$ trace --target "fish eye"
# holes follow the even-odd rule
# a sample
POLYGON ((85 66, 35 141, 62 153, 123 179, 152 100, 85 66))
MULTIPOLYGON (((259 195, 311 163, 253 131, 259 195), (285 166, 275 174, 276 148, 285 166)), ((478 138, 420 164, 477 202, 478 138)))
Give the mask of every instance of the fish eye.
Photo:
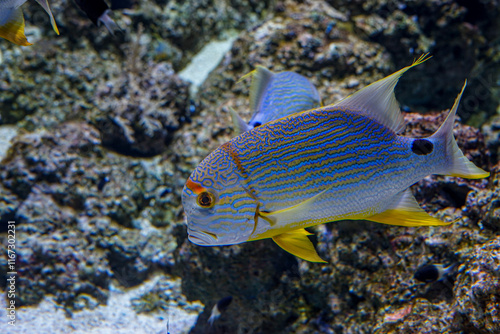
POLYGON ((215 202, 215 197, 212 193, 205 191, 201 193, 200 193, 197 198, 197 204, 202 207, 205 208, 210 208, 214 206, 215 202))

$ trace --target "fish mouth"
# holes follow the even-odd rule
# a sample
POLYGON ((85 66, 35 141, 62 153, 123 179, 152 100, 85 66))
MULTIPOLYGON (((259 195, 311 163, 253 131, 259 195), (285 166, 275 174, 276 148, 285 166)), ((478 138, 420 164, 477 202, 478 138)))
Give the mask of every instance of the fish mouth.
POLYGON ((217 244, 217 236, 213 233, 196 230, 193 230, 188 228, 188 239, 193 243, 199 245, 213 245, 217 244))

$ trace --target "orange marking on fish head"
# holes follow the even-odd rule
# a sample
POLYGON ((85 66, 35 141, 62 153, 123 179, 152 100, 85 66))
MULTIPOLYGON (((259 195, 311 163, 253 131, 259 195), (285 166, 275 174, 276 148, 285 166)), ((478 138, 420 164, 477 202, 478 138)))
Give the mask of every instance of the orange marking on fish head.
POLYGON ((236 152, 233 150, 231 142, 227 142, 221 146, 221 149, 225 151, 226 153, 230 155, 236 165, 236 166, 238 170, 245 178, 248 177, 248 174, 241 163, 240 159, 236 152))
POLYGON ((207 190, 200 184, 191 180, 189 177, 186 183, 186 187, 192 191, 193 191, 193 193, 197 195, 207 190))

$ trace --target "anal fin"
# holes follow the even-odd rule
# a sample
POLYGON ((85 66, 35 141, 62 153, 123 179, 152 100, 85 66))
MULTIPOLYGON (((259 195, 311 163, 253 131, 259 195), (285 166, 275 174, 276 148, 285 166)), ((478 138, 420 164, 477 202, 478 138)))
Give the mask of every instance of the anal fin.
POLYGON ((315 249, 314 246, 307 236, 312 234, 308 232, 304 229, 299 229, 280 234, 272 238, 281 248, 290 253, 298 257, 311 262, 328 263, 320 258, 315 249))
POLYGON ((391 205, 384 211, 369 217, 365 218, 367 220, 385 224, 411 227, 422 226, 430 226, 447 225, 451 224, 442 221, 431 216, 422 209, 417 202, 409 188, 395 196, 391 205))

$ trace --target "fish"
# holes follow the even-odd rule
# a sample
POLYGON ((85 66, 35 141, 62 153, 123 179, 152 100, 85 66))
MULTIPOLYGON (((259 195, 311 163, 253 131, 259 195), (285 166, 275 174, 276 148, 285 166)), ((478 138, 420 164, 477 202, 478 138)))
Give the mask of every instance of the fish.
MULTIPOLYGON (((25 46, 33 45, 27 41, 25 34, 25 25, 24 16, 21 7, 27 0, 0 0, 0 37, 18 45, 25 46)), ((59 31, 49 5, 48 0, 36 0, 44 9, 49 16, 53 30, 59 35, 59 31)))
POLYGON ((249 76, 253 77, 250 89, 250 109, 254 112, 248 124, 232 109, 229 110, 235 127, 240 134, 273 120, 278 119, 299 112, 315 108, 321 106, 321 100, 318 92, 314 85, 305 77, 294 72, 288 71, 274 73, 266 68, 258 65, 255 70, 242 77, 240 81, 249 76))
POLYGON ((111 9, 104 0, 75 0, 76 3, 81 10, 85 12, 88 18, 98 27, 102 23, 113 36, 116 33, 121 32, 121 30, 111 17, 109 15, 111 9))
POLYGON ((221 315, 228 307, 231 303, 233 298, 232 296, 226 296, 218 301, 214 306, 212 309, 211 314, 207 322, 212 326, 213 326, 213 324, 221 315))
POLYGON ((270 238, 284 250, 302 259, 313 262, 326 262, 318 255, 308 236, 312 234, 305 229, 316 225, 343 220, 363 220, 399 226, 434 226, 452 224, 432 217, 419 206, 409 187, 430 174, 448 175, 474 179, 485 178, 490 174, 468 160, 458 146, 452 132, 459 103, 466 86, 465 82, 446 118, 435 133, 426 138, 412 138, 399 135, 406 126, 393 90, 404 72, 430 59, 427 55, 423 55, 408 66, 369 85, 334 104, 294 114, 272 121, 234 137, 209 154, 197 167, 188 178, 182 192, 182 202, 186 219, 188 239, 195 244, 203 246, 228 245, 270 238))
POLYGON ((446 267, 442 264, 431 264, 422 266, 417 269, 414 275, 414 279, 422 282, 429 283, 437 281, 442 280, 447 277, 448 277, 454 273, 458 263, 454 263, 446 267))

